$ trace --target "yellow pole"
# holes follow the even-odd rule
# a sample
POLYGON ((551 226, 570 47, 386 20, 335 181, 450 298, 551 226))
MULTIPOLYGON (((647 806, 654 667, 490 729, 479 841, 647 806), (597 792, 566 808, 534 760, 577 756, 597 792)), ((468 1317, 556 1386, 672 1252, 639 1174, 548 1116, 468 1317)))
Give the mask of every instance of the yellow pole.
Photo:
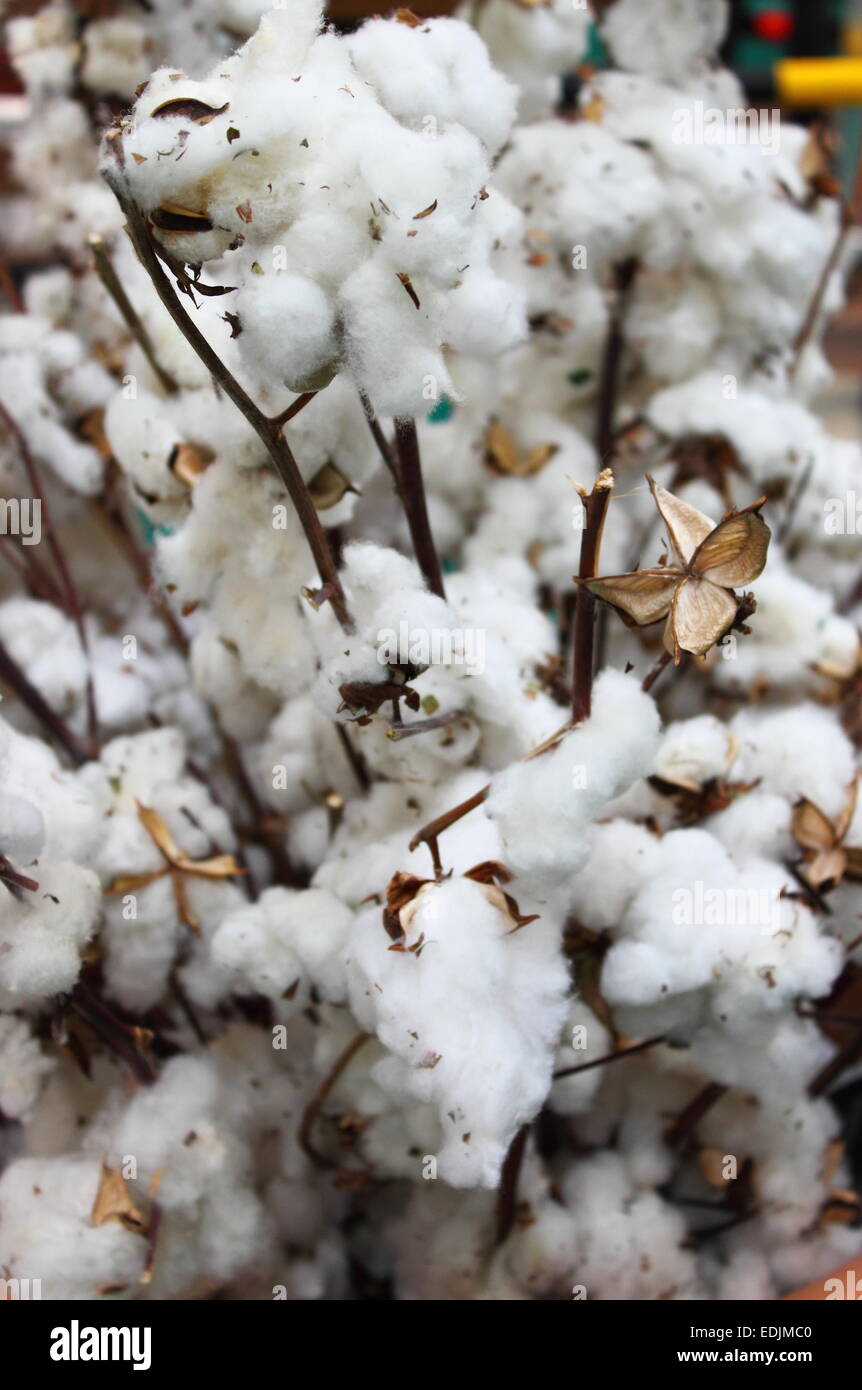
POLYGON ((829 106, 829 107, 862 105, 862 57, 840 57, 806 59, 790 58, 776 62, 776 97, 781 104, 793 108, 829 106))

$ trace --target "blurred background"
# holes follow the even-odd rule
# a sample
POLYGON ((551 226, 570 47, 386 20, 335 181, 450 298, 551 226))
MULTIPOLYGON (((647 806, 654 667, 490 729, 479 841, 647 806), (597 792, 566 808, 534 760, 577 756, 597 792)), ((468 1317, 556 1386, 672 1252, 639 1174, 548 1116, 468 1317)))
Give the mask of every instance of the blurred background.
MULTIPOLYGON (((829 154, 833 174, 862 224, 862 0, 732 0, 732 19, 724 54, 725 62, 740 75, 753 105, 780 106, 787 118, 816 127, 829 154)), ((827 401, 818 404, 827 411, 832 432, 853 437, 859 435, 862 412, 862 225, 857 230, 846 308, 830 329, 826 350, 838 377, 827 401)), ((26 98, 0 44, 0 192, 9 191, 9 172, 3 149, 3 130, 26 115, 26 98)), ((350 29, 367 17, 396 8, 373 0, 329 0, 326 13, 339 28, 350 29)), ((409 6, 419 16, 451 14, 459 7, 454 0, 412 0, 409 6)), ((38 12, 46 0, 0 0, 2 17, 38 12)), ((74 0, 83 17, 99 17, 113 13, 113 0, 74 0)), ((598 32, 594 31, 585 71, 602 66, 606 58, 598 32)), ((544 0, 510 0, 529 9, 544 0)))

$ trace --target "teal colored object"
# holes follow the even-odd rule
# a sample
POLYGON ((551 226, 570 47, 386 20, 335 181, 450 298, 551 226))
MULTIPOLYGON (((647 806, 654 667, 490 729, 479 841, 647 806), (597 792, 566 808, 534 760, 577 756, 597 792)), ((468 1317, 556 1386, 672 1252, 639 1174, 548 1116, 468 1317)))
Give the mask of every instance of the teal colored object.
POLYGON ((591 66, 598 68, 606 67, 608 63, 608 52, 597 26, 594 22, 590 27, 587 50, 582 61, 591 66))
POLYGON ((593 372, 589 369, 583 368, 567 374, 567 379, 573 386, 578 387, 585 385, 592 378, 593 372))
POLYGON ((444 394, 428 414, 427 417, 428 422, 433 424, 448 422, 453 416, 455 412, 455 406, 453 400, 444 394))
POLYGON ((142 509, 136 509, 136 516, 140 525, 145 545, 149 548, 154 547, 156 536, 169 536, 174 534, 174 528, 163 524, 155 525, 142 509))

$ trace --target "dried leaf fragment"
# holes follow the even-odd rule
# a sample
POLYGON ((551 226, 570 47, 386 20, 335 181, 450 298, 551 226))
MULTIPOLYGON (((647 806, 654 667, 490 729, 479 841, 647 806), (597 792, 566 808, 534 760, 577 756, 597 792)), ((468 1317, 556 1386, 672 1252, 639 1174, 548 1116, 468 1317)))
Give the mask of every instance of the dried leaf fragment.
POLYGON ((140 1234, 146 1234, 146 1224, 141 1214, 136 1208, 127 1188, 125 1179, 119 1171, 111 1169, 103 1162, 98 1186, 90 1218, 93 1225, 101 1226, 109 1222, 116 1222, 131 1231, 140 1234))

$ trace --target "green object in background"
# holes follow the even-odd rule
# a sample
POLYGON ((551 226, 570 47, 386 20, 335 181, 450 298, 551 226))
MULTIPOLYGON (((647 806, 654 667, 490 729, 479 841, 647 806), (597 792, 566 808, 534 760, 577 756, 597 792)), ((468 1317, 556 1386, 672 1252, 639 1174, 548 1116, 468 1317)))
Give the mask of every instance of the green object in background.
POLYGON ((597 26, 594 22, 590 27, 587 50, 582 61, 586 64, 598 68, 607 67, 608 59, 608 52, 597 26))
POLYGON ((433 424, 448 422, 453 416, 455 412, 455 406, 453 400, 444 394, 441 398, 429 412, 426 418, 428 422, 433 424))
POLYGON ((136 517, 139 523, 145 545, 149 548, 154 547, 156 536, 169 536, 174 534, 174 528, 163 524, 155 525, 144 511, 138 508, 136 512, 136 517))

